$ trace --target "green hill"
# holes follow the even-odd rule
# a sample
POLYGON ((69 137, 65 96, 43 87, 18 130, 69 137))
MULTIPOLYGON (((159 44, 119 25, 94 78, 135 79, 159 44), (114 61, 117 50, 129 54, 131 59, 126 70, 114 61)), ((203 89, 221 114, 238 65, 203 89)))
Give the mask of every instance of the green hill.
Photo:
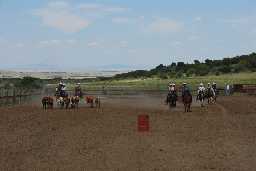
POLYGON ((256 53, 252 53, 248 55, 243 55, 230 58, 225 58, 221 60, 216 60, 206 59, 203 63, 197 60, 195 60, 193 64, 187 64, 183 62, 172 63, 169 65, 165 65, 161 64, 153 69, 149 70, 138 70, 120 74, 115 75, 113 78, 118 80, 123 79, 146 78, 159 78, 163 79, 178 78, 186 77, 197 76, 216 75, 217 76, 221 74, 235 73, 246 72, 256 72, 256 53))

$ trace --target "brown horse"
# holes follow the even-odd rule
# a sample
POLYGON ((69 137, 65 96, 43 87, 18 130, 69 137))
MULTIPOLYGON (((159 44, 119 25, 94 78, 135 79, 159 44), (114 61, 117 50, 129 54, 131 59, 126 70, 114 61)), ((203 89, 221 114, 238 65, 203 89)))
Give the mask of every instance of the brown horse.
POLYGON ((42 98, 42 101, 43 109, 49 109, 47 108, 53 109, 53 105, 54 99, 53 98, 49 96, 46 96, 42 98))
POLYGON ((192 95, 190 93, 186 93, 182 96, 184 97, 182 98, 185 110, 185 112, 191 112, 191 109, 190 109, 192 101, 192 95))
POLYGON ((64 105, 65 103, 65 108, 68 109, 69 107, 69 103, 70 105, 71 99, 68 97, 63 97, 64 105))
POLYGON ((78 109, 78 105, 80 100, 79 96, 75 96, 71 97, 71 108, 74 108, 78 109))

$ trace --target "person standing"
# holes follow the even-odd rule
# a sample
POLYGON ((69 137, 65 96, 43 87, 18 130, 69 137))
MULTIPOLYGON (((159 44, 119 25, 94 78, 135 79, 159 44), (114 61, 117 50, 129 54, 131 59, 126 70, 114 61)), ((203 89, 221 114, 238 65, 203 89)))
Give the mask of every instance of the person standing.
POLYGON ((228 83, 225 88, 225 95, 228 96, 230 95, 230 85, 228 83))

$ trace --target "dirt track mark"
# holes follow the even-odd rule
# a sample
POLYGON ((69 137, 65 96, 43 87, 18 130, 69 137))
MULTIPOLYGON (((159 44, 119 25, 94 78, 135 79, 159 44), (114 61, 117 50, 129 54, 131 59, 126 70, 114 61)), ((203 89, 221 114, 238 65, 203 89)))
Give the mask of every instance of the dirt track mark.
POLYGON ((223 106, 217 102, 216 104, 215 102, 216 106, 218 106, 220 108, 221 112, 223 115, 227 115, 228 113, 227 109, 223 106))

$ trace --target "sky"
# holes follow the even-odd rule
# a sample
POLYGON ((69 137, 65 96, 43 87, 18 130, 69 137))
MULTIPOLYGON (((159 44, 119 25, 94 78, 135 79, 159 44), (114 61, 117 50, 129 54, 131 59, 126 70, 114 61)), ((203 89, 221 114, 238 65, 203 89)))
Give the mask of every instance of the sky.
POLYGON ((0 69, 29 67, 40 68, 49 68, 53 67, 65 69, 77 68, 90 69, 99 68, 103 69, 113 67, 124 67, 136 69, 146 69, 161 64, 167 65, 179 61, 190 63, 196 59, 202 61, 208 58, 213 59, 220 59, 224 57, 231 57, 256 51, 256 0, 195 0, 191 1, 183 0, 79 0, 0 0, 0 69))

